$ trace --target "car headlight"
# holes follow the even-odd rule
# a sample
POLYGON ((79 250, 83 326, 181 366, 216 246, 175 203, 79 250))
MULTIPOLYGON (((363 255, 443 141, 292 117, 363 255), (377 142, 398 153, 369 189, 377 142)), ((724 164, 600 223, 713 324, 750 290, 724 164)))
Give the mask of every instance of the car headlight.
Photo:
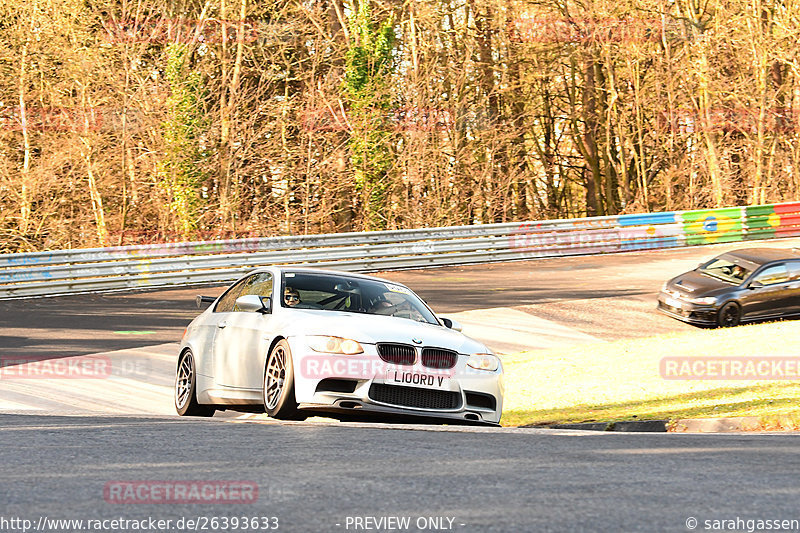
POLYGON ((357 341, 338 337, 328 336, 306 336, 307 342, 311 349, 318 352, 351 355, 363 353, 363 348, 357 341))
POLYGON ((717 297, 710 297, 690 298, 688 297, 684 299, 690 303, 701 305, 714 305, 717 301, 717 297))
POLYGON ((467 361, 467 365, 472 368, 479 370, 494 371, 499 367, 500 361, 498 357, 492 354, 484 353, 480 354, 474 354, 470 355, 467 361))
POLYGON ((667 291, 669 282, 668 281, 663 283, 660 290, 661 292, 665 292, 667 291))

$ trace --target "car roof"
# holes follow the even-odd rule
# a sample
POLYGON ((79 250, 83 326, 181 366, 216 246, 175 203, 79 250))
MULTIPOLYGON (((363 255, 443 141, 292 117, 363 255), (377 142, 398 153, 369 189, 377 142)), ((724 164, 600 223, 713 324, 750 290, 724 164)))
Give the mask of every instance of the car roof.
POLYGON ((727 252, 722 255, 727 255, 736 257, 754 264, 760 265, 775 261, 791 259, 800 259, 800 250, 794 248, 790 249, 774 248, 744 248, 727 252))
MULTIPOLYGON (((288 272, 315 274, 333 275, 380 281, 396 285, 405 286, 401 283, 378 277, 352 272, 348 272, 335 270, 304 267, 294 267, 290 265, 283 265, 271 267, 283 273, 288 272)), ((248 275, 257 272, 261 272, 268 271, 268 268, 263 267, 248 273, 248 275)))

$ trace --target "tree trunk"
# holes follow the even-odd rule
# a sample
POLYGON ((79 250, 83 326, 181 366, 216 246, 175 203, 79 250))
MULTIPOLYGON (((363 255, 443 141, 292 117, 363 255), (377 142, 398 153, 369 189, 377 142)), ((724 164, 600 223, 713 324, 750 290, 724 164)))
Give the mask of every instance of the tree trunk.
MULTIPOLYGON (((20 60, 19 83, 19 90, 18 94, 20 110, 20 119, 23 138, 23 165, 21 170, 20 219, 19 227, 21 236, 27 235, 31 219, 31 201, 29 197, 29 189, 31 154, 30 140, 27 117, 27 111, 25 94, 26 78, 26 66, 29 42, 29 38, 27 38, 23 46, 20 60)), ((33 29, 33 17, 30 24, 33 29)))

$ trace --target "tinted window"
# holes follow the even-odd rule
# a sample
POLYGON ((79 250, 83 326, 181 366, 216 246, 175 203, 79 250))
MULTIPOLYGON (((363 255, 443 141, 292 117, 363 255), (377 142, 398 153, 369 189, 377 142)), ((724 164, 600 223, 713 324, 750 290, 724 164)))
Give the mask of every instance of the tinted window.
POLYGON ((800 279, 800 262, 789 262, 787 264, 789 272, 789 280, 796 280, 800 279))
POLYGON ((788 272, 785 264, 778 264, 769 267, 757 275, 754 281, 758 281, 764 285, 772 285, 785 282, 789 280, 788 272))
POLYGON ((235 301, 238 297, 244 285, 252 276, 241 280, 232 286, 220 299, 215 307, 214 312, 231 312, 235 304, 235 301))
POLYGON ((725 281, 738 284, 748 277, 753 272, 746 266, 732 262, 736 259, 725 256, 721 256, 714 259, 700 268, 700 272, 712 277, 725 281))
POLYGON ((392 283, 360 278, 301 272, 286 272, 284 276, 281 305, 285 307, 384 315, 437 324, 437 320, 423 302, 406 287, 392 283), (299 294, 299 301, 294 300, 287 302, 283 295, 288 294, 299 294))
POLYGON ((241 290, 234 300, 234 305, 232 310, 235 312, 241 311, 235 304, 235 300, 242 296, 249 295, 257 295, 263 297, 271 297, 273 284, 272 281, 272 274, 267 272, 255 274, 246 279, 241 290))

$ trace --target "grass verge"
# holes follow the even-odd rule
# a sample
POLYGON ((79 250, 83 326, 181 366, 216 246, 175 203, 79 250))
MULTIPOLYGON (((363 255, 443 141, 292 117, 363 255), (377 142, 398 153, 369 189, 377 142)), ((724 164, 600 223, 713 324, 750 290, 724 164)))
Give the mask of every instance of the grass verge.
POLYGON ((774 380, 670 380, 661 377, 660 364, 663 357, 674 356, 715 357, 795 357, 800 365, 800 320, 712 330, 700 329, 686 333, 670 334, 641 339, 585 344, 563 349, 525 352, 504 358, 506 389, 502 422, 504 426, 539 425, 576 422, 748 416, 764 417, 787 416, 800 419, 800 381, 774 380))

